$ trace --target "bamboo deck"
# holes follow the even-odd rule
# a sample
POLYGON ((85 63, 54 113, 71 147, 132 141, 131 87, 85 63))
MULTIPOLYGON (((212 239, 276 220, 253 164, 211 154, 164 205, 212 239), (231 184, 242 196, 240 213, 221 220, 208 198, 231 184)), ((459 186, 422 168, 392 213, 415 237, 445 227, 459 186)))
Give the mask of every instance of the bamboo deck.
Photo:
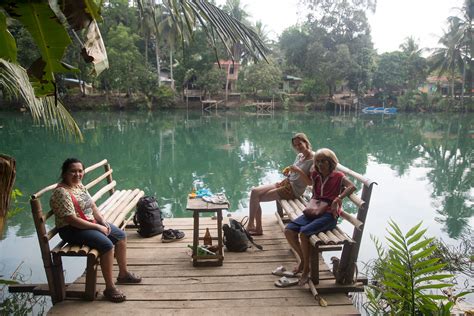
MULTIPOLYGON (((189 254, 191 250, 186 246, 192 243, 193 218, 165 219, 166 228, 180 229, 187 235, 182 241, 170 243, 161 243, 160 236, 144 239, 138 236, 134 229, 127 229, 128 239, 128 262, 130 271, 140 274, 143 278, 142 283, 137 285, 120 285, 119 287, 127 296, 127 302, 116 304, 103 300, 101 292, 105 287, 100 271, 98 282, 99 296, 97 301, 67 300, 53 306, 48 313, 52 315, 90 314, 139 315, 263 315, 353 315, 360 314, 345 294, 322 294, 328 303, 328 307, 321 307, 311 294, 307 285, 304 287, 294 286, 282 289, 275 287, 274 283, 278 278, 270 273, 280 264, 290 269, 296 265, 296 261, 274 216, 266 216, 264 220, 265 234, 254 239, 265 248, 263 252, 253 247, 243 253, 226 252, 223 267, 193 267, 189 254)), ((205 228, 209 227, 212 236, 216 236, 216 222, 209 218, 202 218, 200 236, 204 235, 205 228)), ((328 267, 320 261, 321 282, 324 282, 328 267)), ((70 288, 84 287, 85 278, 81 276, 70 288)), ((116 275, 118 266, 114 266, 116 275)), ((224 217, 224 223, 229 222, 224 217)))

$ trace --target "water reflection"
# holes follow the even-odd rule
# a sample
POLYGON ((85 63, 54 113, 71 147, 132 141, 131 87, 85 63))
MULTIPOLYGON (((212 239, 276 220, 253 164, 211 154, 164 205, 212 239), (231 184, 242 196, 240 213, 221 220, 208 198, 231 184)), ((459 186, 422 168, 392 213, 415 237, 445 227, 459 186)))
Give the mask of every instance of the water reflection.
MULTIPOLYGON (((57 180, 61 163, 68 156, 80 157, 88 165, 106 157, 114 168, 114 176, 121 188, 140 187, 148 194, 157 196, 163 208, 170 216, 183 217, 191 216, 185 210, 186 195, 194 180, 200 180, 214 192, 226 191, 232 206, 230 211, 245 210, 250 188, 264 182, 278 180, 280 170, 295 158, 289 139, 296 132, 306 132, 315 147, 332 147, 342 162, 361 173, 365 173, 369 161, 390 166, 396 177, 407 176, 412 168, 424 168, 428 170, 419 182, 428 181, 432 189, 433 214, 451 238, 456 238, 469 228, 469 219, 473 216, 472 177, 472 147, 473 137, 472 114, 457 116, 450 115, 334 116, 324 113, 280 113, 264 117, 244 112, 223 112, 203 117, 200 112, 177 112, 150 113, 79 113, 75 114, 86 139, 85 143, 79 144, 66 140, 59 140, 50 132, 33 124, 28 116, 0 113, 0 151, 17 158, 17 187, 25 193, 24 211, 8 220, 8 227, 18 227, 15 234, 19 236, 29 236, 35 233, 26 197, 46 185, 57 180)), ((383 183, 384 187, 390 187, 391 183, 383 183)))

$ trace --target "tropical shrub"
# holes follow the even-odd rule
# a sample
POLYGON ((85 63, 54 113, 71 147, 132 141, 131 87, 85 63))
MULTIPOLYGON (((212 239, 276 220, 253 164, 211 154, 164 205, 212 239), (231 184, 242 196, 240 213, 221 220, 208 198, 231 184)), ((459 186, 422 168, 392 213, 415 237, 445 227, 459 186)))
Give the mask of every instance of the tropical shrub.
POLYGON ((222 89, 225 85, 226 81, 226 75, 224 70, 214 67, 209 70, 202 72, 197 75, 197 79, 196 83, 204 91, 205 95, 209 96, 218 94, 222 89))
POLYGON ((269 63, 259 63, 248 66, 240 73, 241 77, 239 81, 239 85, 242 91, 257 96, 266 96, 271 97, 278 91, 282 76, 282 72, 277 64, 271 62, 269 63))
POLYGON ((389 246, 388 250, 383 249, 380 241, 373 237, 379 258, 374 263, 372 271, 374 282, 367 288, 366 293, 368 301, 364 306, 370 315, 388 314, 393 315, 442 315, 448 313, 453 304, 449 301, 447 296, 429 292, 433 290, 438 291, 453 285, 441 282, 453 276, 442 272, 447 264, 440 262, 440 258, 432 257, 437 247, 432 243, 435 238, 423 238, 426 229, 419 230, 421 222, 404 234, 395 222, 390 221, 391 230, 387 239, 389 246), (441 300, 448 302, 444 305, 443 303, 437 304, 441 300))
POLYGON ((311 101, 316 99, 320 96, 329 94, 328 93, 328 89, 324 82, 321 78, 318 78, 314 79, 304 79, 301 86, 301 90, 307 100, 311 101))
POLYGON ((157 105, 158 107, 163 108, 167 108, 171 107, 175 105, 175 96, 174 92, 170 87, 163 85, 157 89, 153 95, 153 103, 157 105))

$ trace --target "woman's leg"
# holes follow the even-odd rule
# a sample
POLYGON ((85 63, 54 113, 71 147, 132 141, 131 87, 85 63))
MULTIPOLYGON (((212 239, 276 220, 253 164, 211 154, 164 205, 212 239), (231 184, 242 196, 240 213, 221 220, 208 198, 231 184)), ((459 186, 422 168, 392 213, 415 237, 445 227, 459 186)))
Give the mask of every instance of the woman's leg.
POLYGON ((97 230, 85 230, 69 226, 61 229, 59 233, 61 238, 66 241, 75 244, 83 244, 99 250, 100 254, 100 263, 102 272, 106 285, 106 289, 111 289, 115 287, 112 274, 113 260, 114 257, 113 244, 112 240, 101 232, 97 230))
POLYGON ((100 258, 100 264, 103 276, 105 281, 106 287, 106 289, 111 289, 115 288, 115 284, 113 280, 113 274, 112 270, 113 265, 114 253, 113 249, 111 249, 105 253, 102 254, 100 258))
POLYGON ((337 221, 331 213, 325 213, 308 224, 302 227, 300 231, 301 248, 303 253, 304 261, 302 276, 299 283, 301 286, 308 282, 310 274, 310 261, 311 249, 309 239, 311 235, 326 231, 332 229, 337 225, 337 221))
POLYGON ((129 276, 127 265, 127 240, 125 232, 114 225, 109 223, 111 229, 110 233, 108 237, 112 242, 115 246, 115 256, 118 264, 119 270, 118 278, 125 278, 129 276))
MULTIPOLYGON (((259 200, 259 202, 264 202, 274 201, 278 199, 279 199, 278 191, 278 187, 267 191, 260 195, 259 200)), ((260 204, 261 203, 258 203, 258 211, 256 212, 255 221, 255 234, 259 234, 257 235, 263 234, 262 219, 262 210, 260 204)))
POLYGON ((301 245, 303 267, 302 271, 302 275, 299 284, 303 285, 308 282, 310 273, 310 250, 311 252, 310 246, 309 237, 302 233, 300 233, 300 237, 301 245))
POLYGON ((272 190, 276 189, 276 184, 269 184, 267 185, 263 185, 256 187, 251 190, 249 205, 249 222, 246 228, 250 231, 254 231, 260 233, 262 232, 261 218, 262 212, 260 205, 263 196, 268 192, 272 190))
POLYGON ((126 251, 127 253, 126 244, 126 239, 125 239, 118 241, 115 245, 115 254, 119 269, 119 273, 118 277, 126 277, 128 273, 127 266, 127 258, 126 251))
POLYGON ((294 249, 298 256, 299 261, 299 265, 293 270, 294 273, 298 273, 302 271, 303 269, 303 254, 300 243, 298 237, 298 232, 295 231, 290 229, 286 228, 284 232, 286 238, 291 247, 294 249))

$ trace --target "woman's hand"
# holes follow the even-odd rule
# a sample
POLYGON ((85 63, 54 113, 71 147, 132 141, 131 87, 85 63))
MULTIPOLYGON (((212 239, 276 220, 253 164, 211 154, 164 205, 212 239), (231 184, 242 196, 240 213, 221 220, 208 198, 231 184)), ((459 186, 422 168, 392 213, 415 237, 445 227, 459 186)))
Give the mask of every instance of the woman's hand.
POLYGON ((104 235, 108 236, 110 233, 110 226, 105 226, 98 224, 97 223, 98 229, 98 230, 104 234, 104 235))
POLYGON ((338 211, 342 204, 342 201, 340 197, 336 197, 333 201, 331 205, 331 212, 334 218, 337 218, 338 214, 338 211))
POLYGON ((299 174, 303 173, 301 169, 298 167, 294 165, 292 165, 288 167, 289 171, 292 172, 297 173, 301 173, 299 174))

